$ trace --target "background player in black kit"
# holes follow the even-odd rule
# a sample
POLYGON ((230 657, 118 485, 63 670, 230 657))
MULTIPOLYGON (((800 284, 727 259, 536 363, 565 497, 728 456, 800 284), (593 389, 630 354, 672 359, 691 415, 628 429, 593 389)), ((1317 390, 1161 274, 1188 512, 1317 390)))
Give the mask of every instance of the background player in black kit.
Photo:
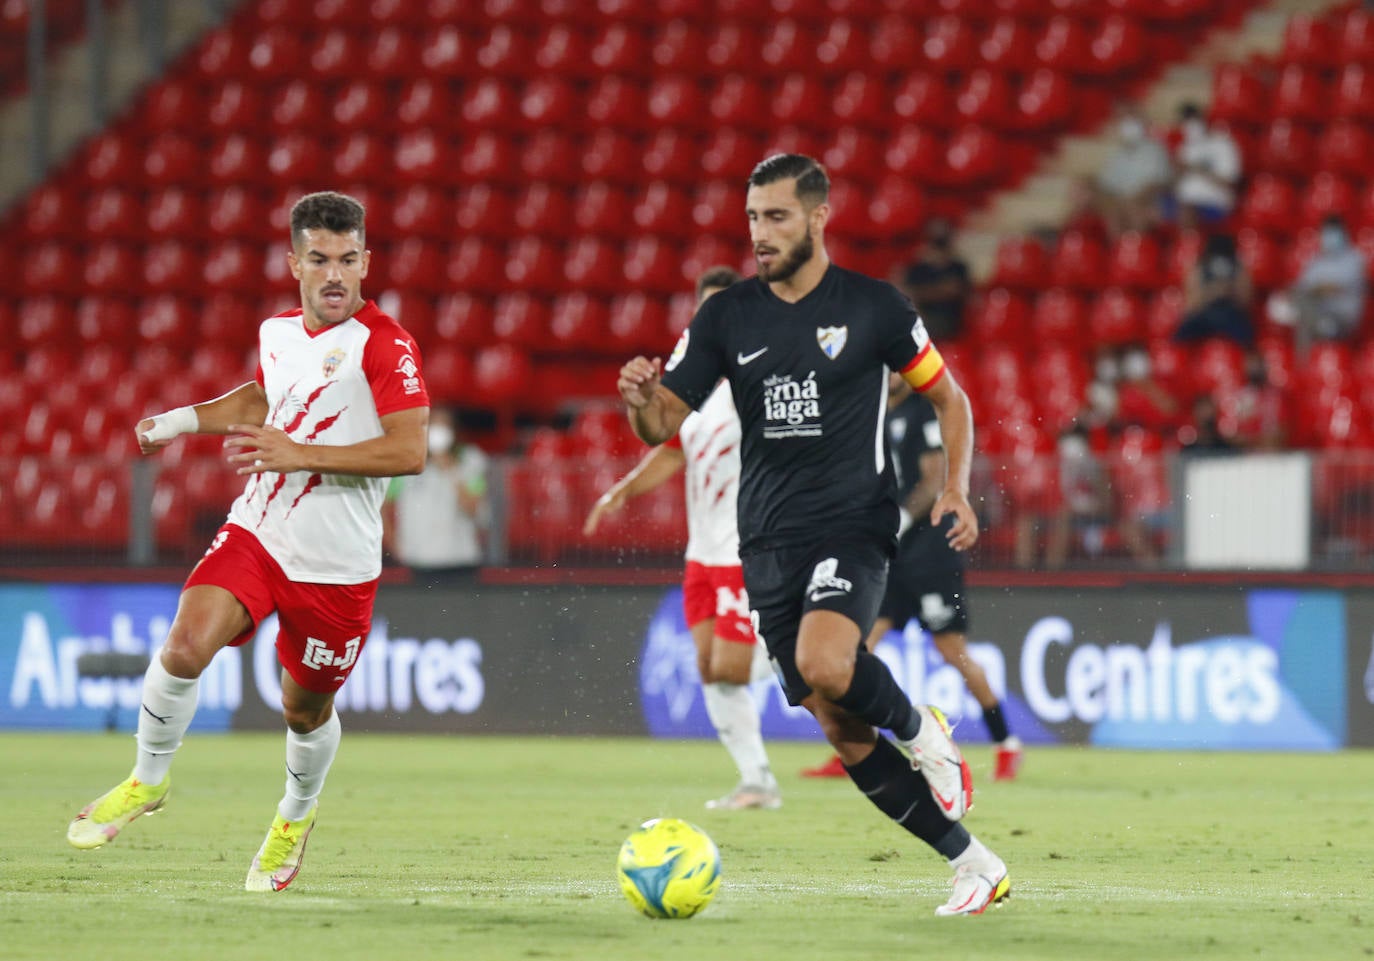
POLYGON ((666 365, 638 356, 622 367, 618 386, 636 433, 650 445, 670 439, 692 408, 702 403, 722 376, 729 381, 742 427, 739 521, 742 564, 757 632, 766 644, 789 702, 803 705, 814 715, 857 786, 885 813, 947 858, 955 871, 953 896, 936 914, 978 914, 1010 891, 1004 862, 958 824, 972 800, 970 773, 938 710, 910 705, 883 662, 862 646, 883 596, 898 523, 896 490, 883 431, 888 368, 898 371, 935 406, 948 452, 948 474, 931 513, 933 523, 951 513, 950 545, 964 551, 976 541, 979 523, 967 500, 973 424, 967 397, 947 369, 910 302, 889 284, 832 265, 823 245, 830 183, 822 167, 808 156, 778 155, 759 163, 749 178, 746 209, 759 276, 734 285, 702 304, 666 365), (909 759, 875 728, 887 728, 910 753, 909 759))
MULTIPOLYGON (((901 375, 894 373, 889 378, 887 433, 901 510, 897 555, 892 562, 886 593, 865 645, 873 651, 888 631, 915 618, 927 630, 944 660, 959 670, 969 690, 980 705, 991 740, 996 744, 993 780, 1013 780, 1022 759, 1022 744, 1010 731, 1000 703, 982 667, 970 657, 967 647, 969 605, 964 581, 965 555, 951 548, 946 537, 951 519, 948 515, 940 525, 931 524, 928 516, 946 474, 946 460, 938 420, 931 404, 913 390, 901 375)), ((845 776, 843 765, 836 759, 802 773, 808 776, 845 776)))

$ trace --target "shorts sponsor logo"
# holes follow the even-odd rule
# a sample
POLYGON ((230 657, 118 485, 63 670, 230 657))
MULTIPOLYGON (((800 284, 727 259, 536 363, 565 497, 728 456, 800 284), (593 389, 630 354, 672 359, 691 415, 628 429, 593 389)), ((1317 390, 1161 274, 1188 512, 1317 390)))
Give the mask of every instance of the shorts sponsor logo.
POLYGON ((813 603, 829 597, 847 594, 852 591, 852 581, 837 576, 838 560, 832 557, 824 560, 817 564, 808 585, 809 598, 813 603))
POLYGON ((816 332, 818 344, 827 357, 833 360, 841 353, 847 342, 848 326, 828 327, 817 328, 816 332))
POLYGON ((820 437, 823 432, 819 402, 819 390, 814 371, 810 371, 804 380, 797 382, 790 374, 769 376, 764 382, 765 425, 763 431, 764 439, 783 439, 793 437, 820 437))
POLYGON ((362 642, 362 637, 355 637, 347 641, 343 653, 336 655, 327 642, 311 637, 307 639, 302 661, 304 665, 316 670, 333 668, 342 671, 350 669, 356 661, 362 642))

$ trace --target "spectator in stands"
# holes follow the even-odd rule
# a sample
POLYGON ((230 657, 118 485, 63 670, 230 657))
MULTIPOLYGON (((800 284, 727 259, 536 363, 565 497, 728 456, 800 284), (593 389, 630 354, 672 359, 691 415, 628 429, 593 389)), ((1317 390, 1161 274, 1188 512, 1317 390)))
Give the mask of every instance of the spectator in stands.
POLYGON ((483 536, 490 518, 487 491, 487 458, 481 449, 460 439, 456 423, 448 410, 436 406, 431 412, 428 430, 429 459, 419 475, 395 478, 388 491, 384 514, 387 546, 395 558, 419 574, 432 577, 446 577, 474 572, 484 560, 483 536))
POLYGON ((1337 214, 1329 214, 1323 219, 1320 230, 1320 245, 1313 257, 1306 262, 1296 282, 1287 293, 1292 305, 1292 315, 1296 324, 1295 347, 1299 357, 1303 357, 1314 340, 1348 340, 1358 333, 1365 306, 1368 266, 1362 253, 1351 241, 1343 219, 1337 214))
POLYGON ((965 305, 972 290, 971 275, 966 262, 959 257, 954 248, 953 227, 946 218, 936 217, 927 221, 923 234, 923 243, 915 260, 900 270, 894 282, 915 304, 931 337, 937 341, 957 339, 962 330, 965 305))
POLYGON ((1171 183, 1173 171, 1166 146, 1149 132, 1143 113, 1133 102, 1122 102, 1117 109, 1116 145, 1106 159, 1096 178, 1097 203, 1110 233, 1115 236, 1127 231, 1145 230, 1154 226, 1159 218, 1161 202, 1171 183))
POLYGON ((1090 441, 1090 428, 1087 419, 1080 419, 1061 435, 1058 441, 1059 479, 1061 506, 1051 526, 1046 548, 1046 567, 1052 570, 1064 568, 1072 545, 1090 557, 1100 556, 1104 551, 1111 520, 1111 494, 1106 472, 1090 441))
POLYGON ((1190 423, 1181 427, 1178 434, 1181 445, 1181 453, 1188 455, 1213 455, 1234 453, 1237 449, 1222 432, 1219 425, 1219 414, 1217 402, 1210 394, 1201 394, 1194 401, 1190 423))
POLYGON ((1218 223, 1230 215, 1235 205, 1237 188, 1242 172, 1242 160, 1239 146, 1222 126, 1209 125, 1196 103, 1184 103, 1180 109, 1180 139, 1174 157, 1179 173, 1175 182, 1172 201, 1179 224, 1184 227, 1218 223))
POLYGON ((1161 433, 1176 424, 1180 413, 1178 401, 1159 381, 1152 377, 1151 361, 1148 353, 1142 347, 1132 346, 1123 352, 1119 364, 1120 378, 1116 388, 1117 392, 1116 422, 1121 425, 1135 425, 1161 433))
POLYGON ((1291 408, 1282 390, 1271 382, 1263 357, 1257 350, 1247 354, 1245 361, 1245 384, 1227 393, 1222 407, 1221 428, 1234 445, 1248 450, 1271 451, 1284 449, 1287 442, 1287 412, 1291 408))
POLYGON ((1228 338, 1248 348, 1254 342, 1254 328, 1251 316, 1252 284, 1248 273, 1239 259, 1234 237, 1228 234, 1215 234, 1207 238, 1198 261, 1187 277, 1183 318, 1174 334, 1174 340, 1182 342, 1198 341, 1213 337, 1228 338))

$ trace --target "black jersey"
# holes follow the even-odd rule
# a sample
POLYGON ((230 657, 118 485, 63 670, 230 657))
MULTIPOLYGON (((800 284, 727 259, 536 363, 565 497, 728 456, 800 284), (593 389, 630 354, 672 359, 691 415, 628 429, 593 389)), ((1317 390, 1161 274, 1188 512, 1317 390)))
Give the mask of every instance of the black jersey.
POLYGON ((742 551, 793 544, 842 533, 891 538, 896 530, 896 493, 884 432, 888 369, 911 371, 922 385, 932 385, 944 372, 943 364, 911 302, 892 285, 831 265, 818 286, 794 305, 781 300, 757 277, 742 281, 705 301, 667 363, 662 383, 695 409, 703 403, 720 377, 728 379, 742 426, 742 473, 737 506, 742 551))
MULTIPOLYGON (((938 418, 931 403, 919 394, 910 394, 887 414, 887 432, 896 481, 898 502, 903 503, 922 478, 920 462, 923 454, 943 448, 938 418)), ((914 518, 914 525, 929 524, 929 517, 914 518)))

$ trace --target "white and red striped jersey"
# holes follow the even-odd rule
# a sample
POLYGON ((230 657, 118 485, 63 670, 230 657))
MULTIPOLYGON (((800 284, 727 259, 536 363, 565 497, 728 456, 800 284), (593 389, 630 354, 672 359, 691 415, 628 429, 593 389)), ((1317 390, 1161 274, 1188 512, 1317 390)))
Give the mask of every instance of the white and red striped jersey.
MULTIPOLYGON (((270 411, 265 425, 279 428, 298 443, 344 446, 381 436, 380 416, 430 403, 419 365, 420 355, 412 337, 370 300, 354 317, 313 333, 305 327, 300 308, 267 319, 260 325, 258 382, 265 388, 270 411)), ((292 581, 349 585, 369 581, 380 575, 382 527, 380 512, 389 478, 321 474, 303 472, 253 474, 230 510, 228 521, 253 533, 292 581)))
POLYGON ((689 537, 685 558, 709 566, 734 566, 739 564, 739 542, 736 511, 740 472, 740 424, 728 383, 722 381, 697 411, 688 415, 672 443, 679 444, 686 458, 686 497, 689 537))

